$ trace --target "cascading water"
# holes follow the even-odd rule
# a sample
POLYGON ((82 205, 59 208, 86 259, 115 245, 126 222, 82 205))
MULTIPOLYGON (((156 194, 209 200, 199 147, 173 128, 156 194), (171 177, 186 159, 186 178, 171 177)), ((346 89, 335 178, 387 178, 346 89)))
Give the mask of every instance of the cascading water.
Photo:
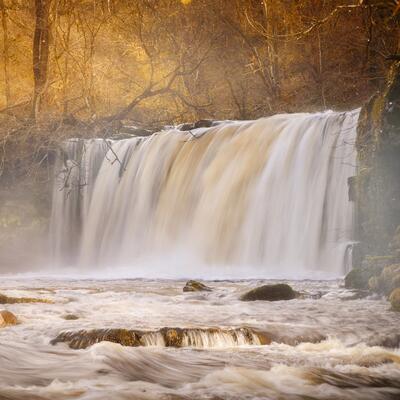
MULTIPOLYGON (((85 266, 102 265, 138 265, 146 257, 188 254, 202 265, 223 265, 234 275, 246 265, 245 276, 249 276, 250 264, 263 277, 281 276, 300 277, 317 272, 332 276, 345 274, 347 253, 352 234, 353 205, 349 202, 347 179, 355 173, 356 154, 354 145, 359 110, 345 113, 328 112, 316 114, 279 115, 254 121, 227 122, 211 128, 203 128, 185 132, 174 129, 160 132, 145 138, 139 137, 116 141, 98 139, 67 141, 58 164, 58 171, 54 192, 51 230, 54 250, 58 258, 74 262, 68 255, 76 255, 78 262, 85 266)), ((181 276, 188 275, 187 271, 177 271, 181 276)))

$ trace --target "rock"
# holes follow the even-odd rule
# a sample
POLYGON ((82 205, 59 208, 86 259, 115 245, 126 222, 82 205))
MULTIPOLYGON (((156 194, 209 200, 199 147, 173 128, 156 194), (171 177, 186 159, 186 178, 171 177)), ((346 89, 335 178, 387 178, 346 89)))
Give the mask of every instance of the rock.
POLYGON ((379 276, 374 276, 370 278, 368 283, 370 290, 382 294, 389 295, 395 288, 400 287, 400 264, 392 264, 384 268, 379 276))
POLYGON ((395 288, 390 295, 389 300, 391 304, 392 308, 392 310, 399 312, 400 312, 400 288, 395 288))
POLYGON ((27 303, 44 303, 53 304, 53 301, 47 299, 33 298, 23 298, 9 297, 2 294, 0 294, 0 304, 8 304, 27 303))
POLYGON ((352 269, 345 277, 345 287, 349 289, 368 289, 369 281, 371 277, 378 276, 381 274, 383 267, 380 265, 371 265, 367 267, 356 268, 352 269))
POLYGON ((66 320, 77 320, 80 318, 77 315, 73 314, 67 314, 62 317, 62 318, 66 320))
POLYGON ((84 349, 99 342, 106 341, 112 342, 131 347, 161 345, 161 346, 179 348, 186 346, 198 347, 207 346, 216 341, 225 340, 230 337, 234 341, 240 344, 246 338, 246 344, 258 344, 265 345, 271 343, 271 339, 267 333, 258 332, 246 327, 234 329, 202 328, 177 328, 165 327, 158 330, 152 331, 131 330, 123 329, 104 329, 71 331, 63 332, 50 342, 53 346, 59 343, 66 343, 71 349, 84 349), (204 339, 208 336, 208 340, 204 339))
POLYGON ((183 289, 183 292, 190 292, 207 291, 211 291, 213 290, 209 287, 200 282, 193 280, 189 280, 185 285, 183 289))
POLYGON ((6 310, 1 310, 0 313, 0 327, 3 327, 11 325, 16 325, 18 322, 17 317, 12 313, 6 310))
POLYGON ((245 301, 253 301, 260 300, 269 301, 290 300, 298 297, 300 295, 295 291, 287 284, 275 284, 273 285, 266 285, 255 288, 246 293, 241 296, 240 300, 245 301))
POLYGON ((94 344, 105 341, 116 343, 126 346, 134 347, 140 345, 140 339, 136 332, 124 329, 98 329, 94 330, 82 330, 75 332, 62 332, 54 339, 50 343, 54 345, 61 342, 64 342, 68 344, 71 349, 84 349, 94 344))

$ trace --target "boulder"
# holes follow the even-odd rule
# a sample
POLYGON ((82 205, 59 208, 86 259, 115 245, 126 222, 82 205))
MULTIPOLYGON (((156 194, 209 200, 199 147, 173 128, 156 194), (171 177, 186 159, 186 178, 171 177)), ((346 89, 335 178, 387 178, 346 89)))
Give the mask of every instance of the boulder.
POLYGON ((289 285, 285 284, 275 284, 271 285, 264 285, 251 290, 247 292, 240 297, 240 300, 245 301, 257 301, 255 300, 271 301, 290 300, 299 297, 299 293, 293 290, 289 285))
POLYGON ((400 288, 395 288, 390 295, 389 300, 391 304, 393 312, 394 311, 400 312, 400 288))
POLYGON ((346 275, 345 280, 345 287, 349 289, 361 289, 361 290, 369 288, 369 281, 371 277, 378 276, 382 273, 383 266, 379 265, 369 265, 371 266, 366 266, 359 268, 354 268, 346 275))
POLYGON ((17 317, 12 313, 6 310, 1 310, 0 313, 0 327, 3 327, 11 325, 16 325, 18 322, 17 317))
POLYGON ((183 292, 192 292, 207 291, 211 291, 213 290, 209 287, 200 282, 193 280, 189 280, 185 285, 183 289, 183 292))
POLYGON ((400 287, 400 264, 392 264, 384 268, 379 276, 374 276, 370 278, 368 283, 369 289, 375 292, 382 294, 388 295, 396 288, 400 287))

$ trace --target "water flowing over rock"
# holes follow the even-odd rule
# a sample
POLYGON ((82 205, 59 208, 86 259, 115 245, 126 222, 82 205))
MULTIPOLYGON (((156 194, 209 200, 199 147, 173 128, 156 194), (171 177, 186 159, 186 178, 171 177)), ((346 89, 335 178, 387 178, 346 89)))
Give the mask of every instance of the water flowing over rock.
POLYGON ((315 271, 335 277, 342 275, 348 270, 352 237, 353 205, 349 202, 347 180, 354 175, 356 159, 354 145, 359 111, 344 113, 334 113, 279 115, 254 121, 230 122, 186 132, 175 129, 160 132, 148 137, 139 137, 117 141, 100 139, 67 141, 58 163, 54 189, 51 234, 56 259, 68 263, 78 263, 89 268, 95 265, 136 265, 138 260, 157 256, 161 258, 173 254, 207 265, 230 265, 230 271, 253 264, 261 274, 295 276, 312 275, 315 271))
POLYGON ((47 303, 51 305, 52 301, 48 299, 35 298, 21 297, 23 298, 12 297, 6 296, 2 294, 0 294, 0 304, 7 304, 28 303, 47 303))
POLYGON ((166 327, 156 331, 145 331, 121 329, 111 329, 83 330, 75 332, 63 332, 50 342, 54 345, 58 343, 67 343, 71 349, 84 349, 94 344, 104 341, 112 342, 131 347, 147 346, 166 347, 188 347, 207 348, 232 347, 246 345, 263 345, 271 343, 271 339, 265 334, 255 332, 248 328, 230 329, 204 328, 170 328, 166 327))

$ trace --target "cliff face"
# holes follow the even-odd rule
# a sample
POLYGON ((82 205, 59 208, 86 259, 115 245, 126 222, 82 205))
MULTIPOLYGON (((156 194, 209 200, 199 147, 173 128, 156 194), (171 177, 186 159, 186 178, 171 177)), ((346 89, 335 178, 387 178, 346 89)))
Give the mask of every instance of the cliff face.
POLYGON ((359 243, 355 248, 353 262, 355 267, 360 266, 372 258, 380 257, 384 265, 399 261, 400 253, 400 62, 396 62, 392 67, 388 76, 387 84, 384 91, 375 95, 363 109, 360 116, 357 141, 356 145, 358 153, 359 165, 358 175, 350 182, 351 193, 355 193, 356 210, 356 238, 359 243))

